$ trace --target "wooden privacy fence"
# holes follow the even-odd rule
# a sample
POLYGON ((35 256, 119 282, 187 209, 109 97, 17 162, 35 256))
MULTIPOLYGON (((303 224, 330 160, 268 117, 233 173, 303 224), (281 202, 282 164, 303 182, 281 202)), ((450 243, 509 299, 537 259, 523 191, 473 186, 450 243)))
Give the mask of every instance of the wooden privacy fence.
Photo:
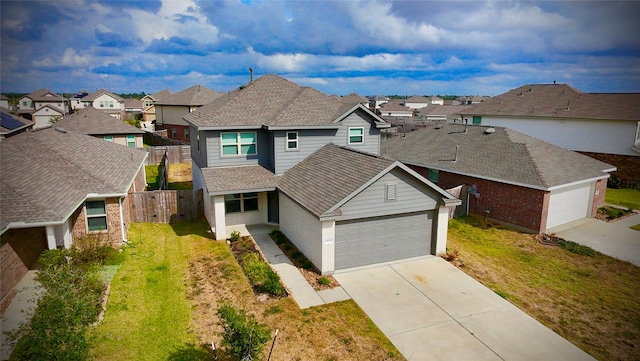
POLYGON ((199 218, 203 215, 204 211, 203 206, 203 190, 160 190, 158 191, 138 192, 130 194, 131 199, 130 206, 131 222, 160 223, 170 223, 199 218))
POLYGON ((153 165, 160 164, 160 163, 166 155, 168 164, 182 163, 191 161, 190 146, 186 145, 181 146, 179 145, 175 145, 173 146, 157 146, 145 148, 142 149, 146 151, 150 154, 147 158, 146 165, 153 165))

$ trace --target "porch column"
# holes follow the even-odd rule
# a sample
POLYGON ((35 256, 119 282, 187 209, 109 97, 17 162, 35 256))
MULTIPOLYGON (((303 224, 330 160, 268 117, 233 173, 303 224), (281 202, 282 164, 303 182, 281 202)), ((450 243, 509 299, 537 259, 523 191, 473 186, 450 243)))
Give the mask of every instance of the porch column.
POLYGON ((61 225, 62 236, 64 244, 64 247, 67 249, 71 248, 72 244, 72 236, 70 230, 69 224, 69 220, 68 220, 61 225))
POLYGON ((436 238, 435 240, 436 244, 435 251, 435 255, 438 255, 446 253, 447 236, 449 215, 449 207, 444 206, 440 206, 438 209, 436 223, 437 223, 436 238))
POLYGON ((214 212, 215 234, 216 240, 227 240, 226 227, 226 219, 224 199, 224 195, 217 195, 213 197, 214 205, 214 212))
POLYGON ((53 250, 57 249, 56 235, 55 228, 54 226, 47 226, 45 227, 46 231, 47 242, 48 248, 49 250, 53 250))
POLYGON ((321 222, 322 228, 322 265, 321 274, 324 275, 329 274, 333 274, 335 269, 335 220, 330 220, 321 222))

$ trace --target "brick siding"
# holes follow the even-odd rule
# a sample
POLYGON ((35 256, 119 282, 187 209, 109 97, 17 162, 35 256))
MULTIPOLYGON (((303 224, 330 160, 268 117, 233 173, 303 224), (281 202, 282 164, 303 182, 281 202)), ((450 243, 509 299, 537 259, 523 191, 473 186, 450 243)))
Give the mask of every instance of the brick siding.
MULTIPOLYGON (((157 130, 167 130, 167 138, 178 140, 187 144, 189 144, 190 140, 184 136, 185 129, 189 129, 189 126, 169 124, 163 124, 161 125, 159 124, 155 126, 157 130), (176 131, 176 135, 174 138, 172 130, 174 127, 176 131)), ((191 134, 188 135, 191 136, 191 134)))
POLYGON ((607 179, 601 179, 596 182, 594 197, 592 205, 591 217, 596 217, 597 209, 603 206, 605 202, 605 196, 607 188, 607 179))
POLYGON ((15 229, 8 230, 0 237, 2 245, 0 249, 0 299, 4 298, 29 270, 35 267, 37 259, 46 247, 46 233, 44 227, 36 227, 38 228, 15 229))
POLYGON ((599 153, 579 152, 588 156, 613 165, 617 167, 617 170, 611 174, 622 181, 622 186, 631 188, 635 187, 640 189, 640 156, 619 155, 599 153))

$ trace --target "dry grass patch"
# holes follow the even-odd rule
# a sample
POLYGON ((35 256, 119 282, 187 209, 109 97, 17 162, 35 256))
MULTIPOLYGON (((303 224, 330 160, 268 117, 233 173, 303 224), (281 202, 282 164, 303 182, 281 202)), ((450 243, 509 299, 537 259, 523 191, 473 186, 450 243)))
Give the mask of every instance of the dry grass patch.
POLYGON ((531 235, 494 225, 470 217, 451 221, 448 238, 449 249, 458 251, 458 258, 462 264, 461 269, 519 307, 557 333, 598 359, 607 360, 637 360, 640 343, 640 268, 628 263, 597 253, 593 256, 574 254, 560 247, 541 244, 531 235))

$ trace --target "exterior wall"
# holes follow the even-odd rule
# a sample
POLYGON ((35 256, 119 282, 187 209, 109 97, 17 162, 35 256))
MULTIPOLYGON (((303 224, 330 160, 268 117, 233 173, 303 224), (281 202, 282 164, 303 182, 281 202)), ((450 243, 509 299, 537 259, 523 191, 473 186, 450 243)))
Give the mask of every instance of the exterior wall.
POLYGON ((25 96, 25 97, 20 98, 18 102, 18 109, 23 110, 33 109, 33 103, 31 99, 31 98, 25 96))
POLYGON ((428 103, 415 103, 407 102, 409 103, 405 103, 405 107, 406 106, 412 109, 421 109, 428 106, 430 104, 428 103))
MULTIPOLYGON (((127 146, 127 135, 123 135, 117 134, 119 135, 112 135, 114 143, 119 144, 125 146, 127 146)), ((143 140, 143 136, 140 134, 135 134, 135 140, 136 148, 142 148, 144 147, 143 140)), ((105 137, 103 136, 98 136, 103 138, 105 137)))
POLYGON ((173 125, 188 126, 188 123, 181 118, 190 113, 190 107, 186 105, 155 105, 156 111, 156 125, 164 125, 168 127, 168 125, 173 125))
POLYGON ((258 211, 253 211, 243 212, 226 214, 226 226, 260 224, 267 223, 268 210, 267 199, 267 192, 262 192, 258 194, 258 211))
POLYGON ((116 99, 105 93, 103 93, 103 94, 94 99, 92 103, 92 106, 97 109, 101 110, 124 111, 124 103, 123 101, 119 101, 116 99), (100 104, 101 100, 103 102, 113 102, 113 107, 101 107, 100 104))
POLYGON ((32 269, 40 255, 47 248, 46 236, 44 227, 38 227, 34 228, 12 229, 8 230, 0 236, 0 242, 2 245, 0 249, 0 299, 3 299, 22 278, 30 268, 32 269))
POLYGON ((389 215, 403 213, 415 212, 436 209, 438 197, 435 192, 426 189, 423 184, 402 170, 396 168, 376 181, 341 207, 341 215, 337 220, 342 220, 389 215), (395 185, 396 189, 396 200, 386 200, 386 185, 395 185))
POLYGON ((596 180, 593 199, 592 201, 591 212, 590 216, 595 217, 597 213, 597 209, 604 206, 605 200, 605 196, 607 188, 607 179, 602 179, 597 181, 596 180))
POLYGON ((34 123, 33 128, 35 129, 44 127, 52 125, 51 121, 52 117, 62 118, 62 114, 59 112, 47 107, 38 110, 32 114, 32 119, 34 123))
POLYGON ((287 237, 318 269, 322 270, 323 264, 322 235, 323 233, 322 224, 318 218, 296 203, 283 193, 279 192, 280 222, 280 229, 287 237))
POLYGON ((168 124, 156 124, 156 130, 167 130, 167 137, 169 138, 178 140, 186 143, 190 143, 191 133, 191 128, 187 125, 178 125, 168 124), (189 132, 188 138, 185 133, 185 130, 189 132), (175 137, 173 133, 174 128, 175 130, 175 137))
POLYGON ((630 155, 622 155, 584 152, 580 153, 618 167, 616 171, 611 173, 612 177, 620 180, 621 182, 620 186, 640 189, 640 154, 630 155))
POLYGON ((191 136, 190 143, 190 151, 192 159, 195 165, 201 168, 205 168, 208 166, 207 159, 207 137, 211 132, 201 131, 198 132, 196 127, 190 125, 190 132, 191 136))
POLYGON ((65 113, 69 110, 68 108, 67 101, 59 98, 57 97, 51 97, 51 100, 41 101, 36 101, 32 104, 34 109, 38 109, 47 105, 49 105, 57 108, 64 111, 65 113))
POLYGON ((4 298, 17 284, 28 271, 28 269, 9 243, 5 243, 0 249, 0 300, 4 298))
MULTIPOLYGON (((549 192, 518 186, 440 171, 438 185, 445 189, 452 188, 462 184, 475 185, 480 196, 478 198, 469 194, 468 212, 486 216, 494 220, 532 232, 539 233, 546 229, 546 224, 549 192)), ((427 168, 410 167, 426 178, 428 174, 427 168)))
MULTIPOLYGON (((271 159, 269 159, 270 152, 268 148, 269 143, 268 139, 269 135, 266 131, 260 130, 245 130, 248 131, 255 131, 257 134, 257 155, 251 155, 229 156, 221 157, 220 131, 204 131, 200 132, 201 142, 203 133, 206 134, 206 144, 207 164, 209 167, 222 166, 243 166, 260 164, 269 166, 268 165, 272 164, 271 159)), ((229 130, 232 132, 235 130, 229 130)))
POLYGON ((368 116, 361 110, 357 110, 341 121, 341 126, 332 142, 338 145, 347 147, 374 154, 380 154, 380 130, 376 128, 363 117, 368 116), (348 144, 348 127, 364 127, 365 131, 364 138, 364 143, 360 144, 348 144))
POLYGON ((449 207, 442 206, 438 209, 435 222, 434 237, 432 237, 432 248, 431 252, 435 255, 440 255, 446 253, 446 249, 448 228, 449 212, 449 207))
POLYGON ((86 235, 95 235, 101 238, 105 242, 114 247, 119 248, 123 240, 122 237, 122 231, 120 221, 120 217, 119 198, 106 198, 107 222, 107 230, 103 231, 89 232, 87 230, 85 210, 84 203, 71 218, 72 230, 72 234, 74 239, 80 238, 86 235))
MULTIPOLYGON (((506 127, 570 150, 589 152, 628 155, 638 155, 631 148, 634 144, 636 132, 636 121, 569 119, 551 119, 525 118, 489 117, 482 116, 481 125, 488 125, 506 127)), ((465 116, 470 122, 472 117, 465 116)))
POLYGON ((319 149, 323 146, 331 142, 336 143, 336 136, 337 130, 331 129, 325 130, 301 130, 297 131, 298 135, 298 150, 286 150, 286 135, 287 131, 277 131, 273 132, 273 143, 275 170, 275 174, 282 174, 319 149))

